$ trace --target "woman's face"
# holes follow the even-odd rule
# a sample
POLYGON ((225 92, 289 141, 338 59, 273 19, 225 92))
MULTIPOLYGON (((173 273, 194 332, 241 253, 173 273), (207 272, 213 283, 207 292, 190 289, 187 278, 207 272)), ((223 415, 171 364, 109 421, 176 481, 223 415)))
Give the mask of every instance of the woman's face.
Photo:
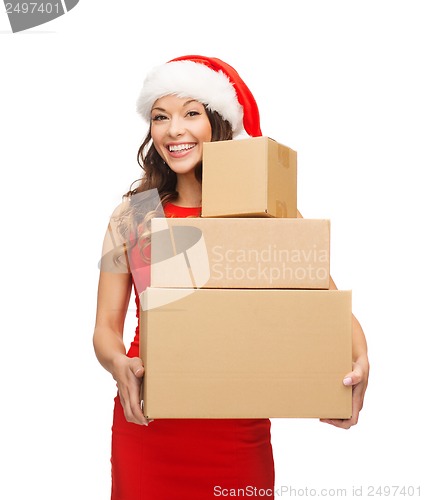
POLYGON ((154 146, 162 158, 176 174, 186 174, 194 171, 195 167, 202 161, 203 142, 211 142, 212 129, 203 104, 189 98, 181 98, 173 95, 169 95, 156 100, 151 110, 151 134, 154 146))

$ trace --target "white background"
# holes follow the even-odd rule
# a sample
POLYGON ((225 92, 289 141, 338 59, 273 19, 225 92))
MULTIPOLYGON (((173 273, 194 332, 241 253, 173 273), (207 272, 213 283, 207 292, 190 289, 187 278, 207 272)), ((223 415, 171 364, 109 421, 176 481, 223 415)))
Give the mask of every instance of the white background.
MULTIPOLYGON (((135 114, 135 100, 147 69, 177 56, 197 53, 221 58, 235 67, 254 93, 261 111, 263 133, 298 151, 299 210, 307 217, 332 219, 332 275, 340 289, 353 289, 353 308, 367 335, 372 369, 365 405, 358 425, 347 432, 312 420, 272 420, 272 434, 276 471, 276 487, 328 489, 362 487, 364 496, 369 485, 420 486, 424 496, 422 477, 422 370, 423 302, 422 185, 424 121, 424 74, 422 70, 424 39, 420 1, 262 1, 255 4, 244 1, 126 2, 83 0, 67 15, 26 32, 12 34, 5 13, 0 14, 0 58, 1 267, 1 470, 0 497, 8 500, 38 498, 103 500, 109 498, 109 445, 114 382, 96 361, 91 344, 94 321, 100 245, 109 215, 133 180, 140 176, 135 154, 147 127, 135 114)), ((136 319, 130 312, 126 337, 132 337, 136 319)))

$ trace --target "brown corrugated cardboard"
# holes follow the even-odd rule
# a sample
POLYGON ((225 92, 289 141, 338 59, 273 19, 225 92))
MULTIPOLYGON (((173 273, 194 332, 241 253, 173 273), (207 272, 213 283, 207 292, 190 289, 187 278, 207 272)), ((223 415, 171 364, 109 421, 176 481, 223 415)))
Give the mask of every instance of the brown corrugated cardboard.
POLYGON ((143 388, 144 412, 148 418, 260 418, 264 417, 347 418, 351 417, 351 388, 343 386, 342 379, 351 369, 351 292, 332 290, 264 290, 170 289, 148 288, 141 296, 141 319, 140 355, 145 365, 143 388))
POLYGON ((257 137, 246 139, 204 143, 203 148, 202 212, 203 217, 240 217, 244 216, 263 217, 297 217, 297 152, 267 137, 257 137))
POLYGON ((275 288, 328 289, 330 276, 330 221, 318 219, 268 218, 158 218, 152 220, 151 253, 152 257, 151 287, 240 288, 275 288))

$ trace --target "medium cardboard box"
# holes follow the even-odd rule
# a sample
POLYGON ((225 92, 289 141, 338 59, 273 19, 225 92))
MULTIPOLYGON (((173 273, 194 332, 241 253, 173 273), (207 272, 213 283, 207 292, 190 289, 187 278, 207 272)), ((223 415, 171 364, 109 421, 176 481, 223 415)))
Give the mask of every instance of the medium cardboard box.
POLYGON ((246 139, 204 143, 203 148, 202 212, 202 217, 220 217, 224 216, 235 217, 249 216, 256 217, 297 217, 297 152, 267 137, 259 137, 246 139))
POLYGON ((151 287, 240 288, 275 288, 328 289, 330 277, 330 221, 321 219, 267 218, 152 218, 151 251, 151 287))
POLYGON ((334 290, 264 290, 170 289, 148 288, 141 294, 140 341, 140 354, 145 366, 142 394, 145 415, 149 418, 272 418, 285 417, 308 418, 349 418, 351 414, 351 388, 343 386, 342 379, 351 369, 352 356, 351 339, 351 292, 334 290))

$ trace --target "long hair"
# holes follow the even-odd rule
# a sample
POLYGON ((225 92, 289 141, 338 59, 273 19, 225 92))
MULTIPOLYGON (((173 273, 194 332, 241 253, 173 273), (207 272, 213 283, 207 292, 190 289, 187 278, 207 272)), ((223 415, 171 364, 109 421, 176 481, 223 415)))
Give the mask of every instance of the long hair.
MULTIPOLYGON (((168 202, 174 201, 178 196, 177 187, 177 176, 161 158, 152 142, 150 126, 149 130, 137 153, 137 161, 142 170, 142 177, 131 184, 129 191, 123 195, 123 199, 125 208, 121 211, 117 221, 117 228, 124 240, 132 242, 126 250, 138 245, 142 255, 145 247, 149 245, 150 228, 150 220, 159 213, 163 213, 162 207, 168 202), (155 189, 159 194, 158 206, 154 207, 149 204, 137 203, 137 195, 155 189)), ((210 110, 205 106, 206 113, 210 122, 212 132, 211 141, 231 140, 233 135, 230 123, 222 118, 219 113, 210 110)), ((202 183, 202 163, 196 166, 195 174, 198 181, 202 183)))

